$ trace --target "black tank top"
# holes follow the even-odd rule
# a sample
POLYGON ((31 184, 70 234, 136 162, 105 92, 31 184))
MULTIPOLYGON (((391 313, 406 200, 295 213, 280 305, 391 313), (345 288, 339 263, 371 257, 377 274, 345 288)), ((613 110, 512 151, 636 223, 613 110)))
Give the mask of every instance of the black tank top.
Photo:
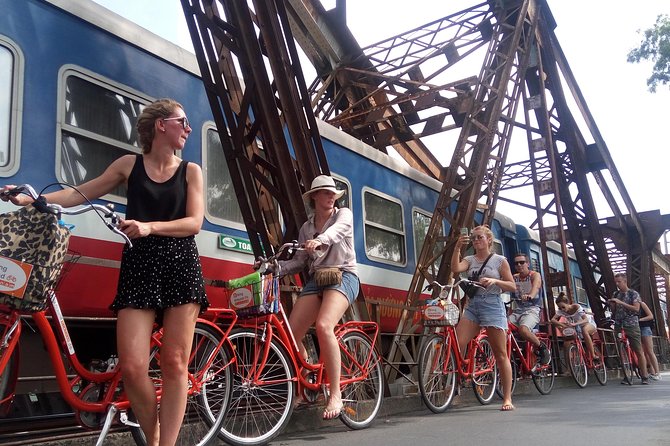
POLYGON ((182 160, 180 164, 172 177, 163 183, 158 183, 150 179, 146 173, 142 156, 137 154, 136 161, 128 179, 126 219, 131 219, 144 222, 151 221, 168 221, 186 217, 186 212, 187 190, 186 169, 188 162, 182 160))

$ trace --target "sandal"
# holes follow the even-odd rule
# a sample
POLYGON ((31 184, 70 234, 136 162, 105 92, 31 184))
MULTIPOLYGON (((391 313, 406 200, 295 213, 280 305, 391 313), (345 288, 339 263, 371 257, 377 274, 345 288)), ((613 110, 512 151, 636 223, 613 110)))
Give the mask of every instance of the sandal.
POLYGON ((327 406, 323 413, 323 419, 326 420, 330 420, 334 419, 339 418, 344 407, 342 403, 338 406, 330 409, 327 406))
POLYGON ((515 406, 511 403, 506 403, 502 405, 500 410, 503 411, 511 411, 515 410, 515 406))

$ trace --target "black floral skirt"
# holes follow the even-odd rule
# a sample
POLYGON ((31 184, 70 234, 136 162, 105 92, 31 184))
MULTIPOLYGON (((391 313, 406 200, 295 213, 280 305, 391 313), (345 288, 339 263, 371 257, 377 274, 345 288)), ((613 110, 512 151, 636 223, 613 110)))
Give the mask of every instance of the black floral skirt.
POLYGON ((116 296, 110 308, 115 313, 124 308, 149 309, 156 310, 161 316, 164 309, 190 303, 199 303, 202 313, 210 305, 207 299, 199 256, 194 236, 180 238, 149 235, 145 237, 133 240, 133 248, 125 247, 122 256, 120 273, 116 296))

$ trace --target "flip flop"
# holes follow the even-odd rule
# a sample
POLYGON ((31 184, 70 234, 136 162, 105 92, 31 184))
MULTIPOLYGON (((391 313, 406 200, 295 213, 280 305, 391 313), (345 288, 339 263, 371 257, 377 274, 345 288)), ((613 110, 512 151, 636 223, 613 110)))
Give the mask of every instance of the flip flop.
POLYGON ((340 416, 344 406, 340 404, 340 406, 333 408, 330 409, 326 408, 323 413, 323 419, 326 420, 330 420, 338 418, 340 416))
POLYGON ((515 408, 513 404, 509 403, 505 404, 503 404, 500 410, 503 411, 511 411, 515 410, 515 408))

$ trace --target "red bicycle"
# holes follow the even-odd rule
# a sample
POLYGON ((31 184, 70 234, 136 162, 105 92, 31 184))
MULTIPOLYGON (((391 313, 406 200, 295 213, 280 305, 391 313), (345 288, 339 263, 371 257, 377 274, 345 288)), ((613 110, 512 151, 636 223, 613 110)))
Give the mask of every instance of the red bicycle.
MULTIPOLYGON (((534 351, 534 347, 532 343, 522 338, 517 325, 508 322, 507 345, 507 352, 510 359, 512 370, 512 395, 514 392, 518 379, 530 377, 533 381, 534 385, 541 394, 546 395, 552 391, 555 380, 555 366, 553 358, 546 364, 541 364, 538 359, 534 351)), ((547 333, 539 332, 534 334, 547 348, 551 358, 551 342, 547 333)), ((499 383, 496 389, 498 396, 502 397, 502 390, 499 383)))
MULTIPOLYGON (((321 392, 327 400, 329 385, 323 363, 314 357, 309 362, 302 357, 280 300, 279 275, 268 271, 278 271, 276 260, 284 251, 289 254, 303 248, 295 242, 285 244, 254 273, 229 281, 213 281, 213 285, 231 289, 231 299, 239 308, 246 301, 252 305, 238 310, 240 320, 228 339, 232 343, 237 362, 233 367, 233 389, 229 407, 220 432, 224 441, 234 445, 255 445, 268 443, 284 429, 293 412, 296 390, 307 403, 314 403, 321 392)), ((382 404, 383 374, 380 358, 376 350, 377 323, 350 321, 336 326, 335 333, 341 353, 341 381, 343 408, 339 419, 351 429, 361 429, 370 425, 378 413, 382 404)))
POLYGON ((488 404, 492 401, 498 381, 498 371, 493 351, 484 330, 470 341, 463 355, 460 351, 455 327, 460 316, 460 309, 455 302, 460 302, 457 290, 462 283, 483 288, 475 282, 461 279, 451 285, 444 285, 434 282, 428 286, 439 291, 439 298, 429 301, 424 313, 424 322, 429 321, 427 325, 439 327, 441 331, 432 334, 425 339, 419 353, 418 374, 419 387, 422 399, 428 408, 435 413, 441 413, 447 410, 452 402, 457 387, 471 383, 475 396, 481 404, 488 404))
MULTIPOLYGON (((81 364, 78 358, 59 305, 56 293, 50 289, 45 296, 46 310, 29 313, 40 333, 50 358, 61 394, 74 411, 78 423, 83 427, 94 430, 102 429, 95 446, 102 444, 112 424, 116 421, 129 427, 136 444, 143 446, 147 443, 140 426, 134 420, 129 402, 123 390, 121 371, 117 358, 113 357, 90 368, 81 364)), ((223 422, 231 391, 231 360, 224 345, 228 332, 224 332, 216 325, 206 320, 199 319, 196 325, 188 368, 188 389, 187 410, 177 443, 182 446, 207 445, 214 441, 223 422)), ((0 405, 9 406, 13 400, 18 371, 19 353, 18 345, 23 326, 22 322, 26 312, 3 304, 0 308, 0 405)), ((43 203, 44 211, 55 214, 59 220, 61 215, 74 215, 92 211, 97 213, 103 221, 108 220, 107 227, 125 239, 130 245, 130 241, 117 227, 118 217, 111 208, 96 204, 89 204, 75 209, 65 209, 57 205, 43 203)), ((151 337, 151 373, 159 400, 161 396, 160 357, 162 331, 155 327, 151 337)), ((218 319, 227 320, 231 327, 236 319, 235 313, 228 309, 214 309, 214 313, 218 319)), ((27 184, 14 189, 10 193, 27 193, 37 200, 40 196, 27 184)))
POLYGON ((593 347, 598 356, 594 358, 586 352, 581 339, 576 330, 572 328, 565 328, 562 332, 564 341, 570 343, 567 353, 567 359, 570 372, 578 386, 582 388, 586 386, 588 381, 588 370, 593 370, 597 380, 602 385, 606 385, 607 379, 607 370, 605 362, 605 349, 604 344, 600 338, 593 338, 593 347))
MULTIPOLYGON (((637 356, 630 346, 630 342, 626 334, 625 328, 622 327, 616 334, 616 341, 615 343, 623 378, 622 382, 632 386, 632 381, 633 375, 640 377, 637 356)), ((602 322, 609 327, 614 327, 614 319, 606 319, 602 322)))

